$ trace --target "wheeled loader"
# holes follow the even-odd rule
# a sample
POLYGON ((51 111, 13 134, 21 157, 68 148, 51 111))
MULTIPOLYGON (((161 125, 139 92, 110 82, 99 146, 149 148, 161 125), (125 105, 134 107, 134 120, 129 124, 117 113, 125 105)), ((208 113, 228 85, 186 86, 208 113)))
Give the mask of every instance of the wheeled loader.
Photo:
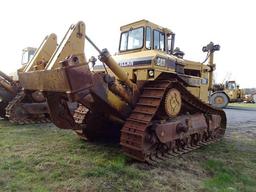
POLYGON ((244 90, 239 88, 239 85, 237 85, 236 81, 226 81, 225 83, 219 84, 215 84, 213 87, 213 91, 210 97, 210 104, 215 107, 220 108, 226 108, 229 103, 240 102, 247 102, 249 103, 253 101, 252 97, 246 96, 244 90))
MULTIPOLYGON (((173 54, 175 35, 171 30, 160 26, 146 20, 142 20, 121 27, 121 33, 118 54, 111 56, 107 49, 100 50, 85 33, 85 25, 82 21, 70 27, 64 38, 44 69, 19 73, 20 83, 25 90, 34 91, 41 90, 47 101, 52 121, 58 127, 64 129, 73 129, 81 138, 90 140, 107 139, 111 140, 118 138, 125 154, 139 161, 151 163, 170 156, 184 153, 216 141, 224 135, 226 127, 226 118, 224 110, 216 109, 207 104, 210 80, 214 67, 212 59, 207 65, 197 62, 186 60, 173 54), (85 38, 99 53, 99 59, 103 65, 95 64, 91 71, 84 53, 84 46, 85 38), (67 102, 77 102, 79 105, 74 113, 70 112, 67 102)), ((211 43, 203 49, 211 56, 220 47, 211 43)))

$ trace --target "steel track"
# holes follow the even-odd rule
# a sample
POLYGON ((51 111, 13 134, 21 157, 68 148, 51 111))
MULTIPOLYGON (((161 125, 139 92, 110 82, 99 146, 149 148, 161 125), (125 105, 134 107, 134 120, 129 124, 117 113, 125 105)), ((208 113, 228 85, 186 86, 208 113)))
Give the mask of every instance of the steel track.
MULTIPOLYGON (((151 163, 157 160, 163 159, 169 155, 186 153, 199 147, 211 143, 220 138, 224 135, 226 126, 226 117, 224 111, 215 109, 210 106, 191 94, 184 86, 175 79, 171 81, 166 80, 150 82, 146 84, 140 97, 133 111, 121 129, 121 138, 120 143, 122 146, 124 152, 129 156, 140 161, 151 163), (216 133, 208 133, 207 138, 201 137, 199 141, 191 143, 189 142, 180 144, 186 140, 190 142, 194 135, 183 135, 182 138, 176 139, 171 141, 172 147, 167 148, 171 144, 165 145, 159 142, 150 128, 155 120, 157 112, 160 110, 160 106, 166 93, 171 88, 175 88, 179 90, 182 96, 183 106, 189 106, 198 113, 209 114, 213 114, 221 116, 221 127, 217 128, 216 133), (150 133, 153 139, 151 146, 146 140, 150 133)), ((197 134, 202 135, 202 132, 197 134)))
POLYGON ((20 117, 16 115, 15 111, 19 108, 22 108, 22 103, 21 105, 23 98, 24 100, 25 94, 23 91, 20 91, 14 98, 12 101, 10 101, 6 108, 6 115, 11 123, 19 124, 23 125, 24 124, 43 123, 47 123, 51 122, 50 118, 46 117, 43 117, 43 116, 39 118, 31 117, 28 116, 27 118, 20 118, 20 117))
POLYGON ((89 111, 88 109, 81 104, 79 104, 79 106, 77 108, 74 112, 73 117, 75 121, 75 122, 77 125, 77 129, 74 129, 74 132, 82 139, 87 140, 87 139, 83 131, 83 127, 82 127, 86 116, 89 111))

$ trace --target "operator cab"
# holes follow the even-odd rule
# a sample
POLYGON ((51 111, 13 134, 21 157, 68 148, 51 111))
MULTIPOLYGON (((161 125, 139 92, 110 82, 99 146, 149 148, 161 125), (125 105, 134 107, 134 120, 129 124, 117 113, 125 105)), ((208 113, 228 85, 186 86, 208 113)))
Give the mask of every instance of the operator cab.
POLYGON ((119 54, 123 54, 129 52, 137 52, 149 50, 155 50, 165 52, 171 54, 173 53, 174 48, 174 44, 175 34, 169 29, 161 27, 160 26, 150 22, 146 20, 142 20, 126 25, 122 26, 120 29, 121 31, 119 47, 119 54))
POLYGON ((33 57, 35 55, 36 49, 36 48, 31 47, 27 47, 23 49, 22 52, 22 58, 21 62, 22 66, 26 65, 33 57))
MULTIPOLYGON (((35 55, 36 49, 36 48, 31 47, 27 47, 23 49, 22 50, 21 65, 21 66, 18 70, 18 71, 22 71, 33 57, 35 55)), ((11 76, 13 80, 18 81, 19 78, 18 77, 17 70, 14 71, 10 73, 9 72, 9 76, 11 76)))
POLYGON ((235 81, 227 81, 226 84, 226 89, 233 90, 234 90, 238 87, 237 86, 235 81))

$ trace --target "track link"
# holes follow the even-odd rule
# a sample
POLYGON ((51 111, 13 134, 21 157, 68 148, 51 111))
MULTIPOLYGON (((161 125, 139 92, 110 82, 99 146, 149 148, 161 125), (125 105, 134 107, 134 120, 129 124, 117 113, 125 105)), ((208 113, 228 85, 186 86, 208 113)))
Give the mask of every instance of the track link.
POLYGON ((85 118, 87 114, 89 111, 86 107, 81 104, 80 103, 74 112, 73 117, 75 122, 77 126, 75 130, 74 128, 74 132, 82 139, 87 140, 87 139, 84 133, 83 132, 83 126, 85 126, 84 124, 85 118))
MULTIPOLYGON (((213 142, 221 137, 225 133, 226 121, 225 113, 221 110, 215 109, 204 103, 199 99, 191 94, 184 86, 175 79, 171 81, 161 80, 147 83, 144 88, 142 93, 133 111, 121 129, 121 138, 120 143, 122 146, 124 152, 129 156, 140 161, 145 161, 151 164, 156 161, 164 159, 168 156, 178 155, 195 149, 213 142), (195 141, 194 135, 184 135, 180 138, 173 140, 167 144, 160 143, 151 127, 155 125, 156 116, 166 92, 171 88, 175 88, 179 90, 182 96, 182 101, 185 106, 189 106, 198 112, 204 114, 213 114, 221 116, 221 127, 217 130, 219 134, 208 133, 206 137, 202 137, 203 132, 198 132, 199 138, 195 141), (150 135, 152 140, 151 147, 146 141, 150 135)), ((159 120, 157 123, 160 124, 159 120)))

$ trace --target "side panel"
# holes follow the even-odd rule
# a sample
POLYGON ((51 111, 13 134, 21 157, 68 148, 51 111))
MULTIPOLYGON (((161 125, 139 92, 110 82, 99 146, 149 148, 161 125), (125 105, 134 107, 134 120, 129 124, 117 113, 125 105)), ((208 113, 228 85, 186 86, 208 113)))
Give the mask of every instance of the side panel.
POLYGON ((209 83, 210 79, 209 75, 210 75, 208 71, 203 69, 202 70, 201 75, 202 77, 200 89, 200 99, 207 103, 208 103, 209 97, 209 93, 210 85, 209 83))
POLYGON ((199 98, 200 98, 200 88, 198 87, 187 87, 188 90, 195 96, 199 98))
POLYGON ((237 91, 235 90, 224 90, 224 91, 229 97, 231 102, 234 101, 236 101, 238 96, 237 95, 237 91))

